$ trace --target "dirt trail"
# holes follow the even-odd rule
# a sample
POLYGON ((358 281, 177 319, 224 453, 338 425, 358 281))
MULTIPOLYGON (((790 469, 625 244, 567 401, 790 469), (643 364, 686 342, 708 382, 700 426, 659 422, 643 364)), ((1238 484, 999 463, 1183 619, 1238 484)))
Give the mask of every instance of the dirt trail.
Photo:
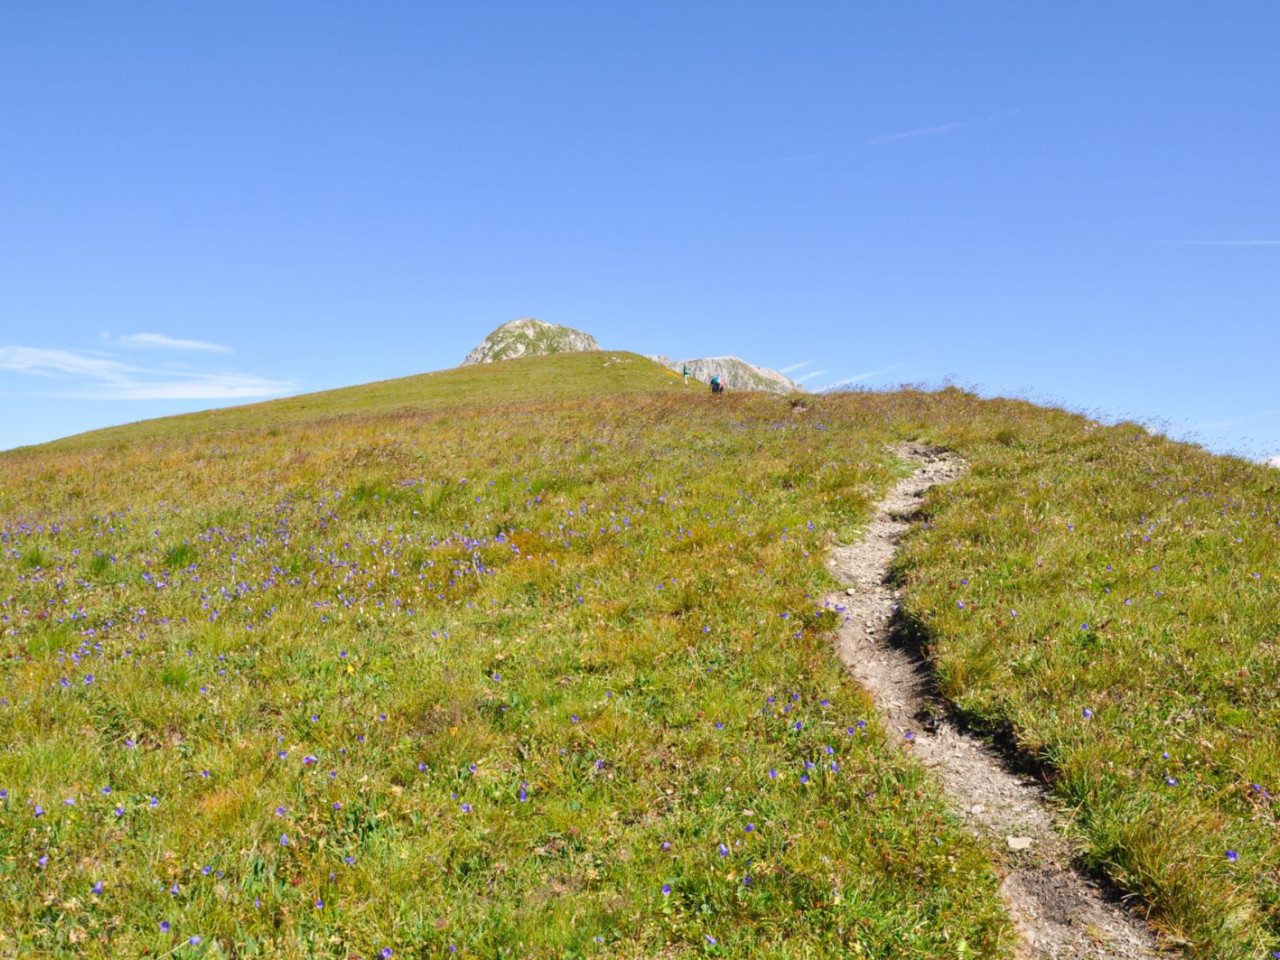
POLYGON ((885 581, 898 542, 930 487, 963 474, 963 463, 952 456, 912 444, 897 452, 920 465, 912 476, 898 483, 881 503, 862 541, 833 550, 829 567, 850 589, 827 598, 844 616, 836 647, 856 679, 872 693, 891 732, 939 779, 954 810, 970 824, 975 834, 986 834, 1003 853, 1004 878, 1001 891, 1021 939, 1019 956, 1028 960, 1133 960, 1161 955, 1148 927, 1071 866, 1072 849, 1057 828, 1057 818, 1040 786, 1010 773, 992 751, 949 721, 944 707, 934 696, 928 666, 894 639, 894 616, 899 596, 885 581))

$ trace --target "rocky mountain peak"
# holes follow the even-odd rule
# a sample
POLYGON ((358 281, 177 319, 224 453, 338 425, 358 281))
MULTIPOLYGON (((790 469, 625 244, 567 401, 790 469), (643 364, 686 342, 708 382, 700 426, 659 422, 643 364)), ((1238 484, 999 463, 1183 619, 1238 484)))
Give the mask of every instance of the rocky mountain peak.
POLYGON ((602 348, 591 335, 575 329, 532 318, 521 318, 504 324, 496 329, 467 354, 462 365, 493 362, 527 356, 537 356, 560 353, 590 351, 597 351, 602 348))

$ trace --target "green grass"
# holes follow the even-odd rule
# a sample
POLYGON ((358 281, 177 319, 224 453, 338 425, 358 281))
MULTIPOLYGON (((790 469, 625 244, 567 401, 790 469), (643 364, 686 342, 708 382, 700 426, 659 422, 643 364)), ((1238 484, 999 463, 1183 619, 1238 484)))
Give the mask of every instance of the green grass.
POLYGON ((893 431, 879 409, 837 404, 799 412, 785 399, 746 395, 714 400, 643 360, 593 354, 517 362, 101 432, 0 457, 0 698, 0 956, 362 956, 541 956, 1000 956, 1012 946, 991 857, 947 813, 929 777, 884 736, 868 701, 831 654, 823 549, 853 535, 900 468, 885 451, 893 431))
MULTIPOLYGON (((1088 862, 1146 901, 1158 926, 1191 957, 1262 958, 1280 946, 1280 842, 1274 793, 1280 789, 1280 711, 1274 693, 1280 680, 1280 471, 1148 435, 1133 425, 1101 427, 1086 420, 1011 403, 985 405, 1002 414, 986 423, 946 423, 945 409, 921 434, 955 443, 972 461, 969 476, 932 494, 926 527, 917 528, 898 561, 909 615, 931 641, 943 691, 979 729, 1011 733, 1026 756, 1046 769, 1059 796, 1075 811, 1088 862)), ((917 396, 923 417, 930 399, 917 396)))
POLYGON ((929 643, 943 689, 973 726, 1002 736, 1039 766, 1072 812, 1088 862, 1143 899, 1158 927, 1191 958, 1257 958, 1280 948, 1280 842, 1273 793, 1280 788, 1278 471, 1059 411, 949 391, 809 397, 709 396, 633 355, 585 354, 515 361, 103 431, 0 456, 0 940, 0 956, 311 956, 440 955, 565 957, 653 955, 955 957, 1005 955, 1013 936, 996 894, 1000 859, 947 814, 935 784, 883 734, 869 702, 831 655, 823 551, 856 536, 873 504, 905 469, 886 450, 905 438, 947 444, 969 460, 968 476, 933 493, 897 564, 907 615, 929 643))
POLYGON ((214 442, 221 433, 234 433, 238 442, 262 440, 255 430, 271 438, 285 428, 305 425, 326 430, 334 421, 381 419, 446 419, 453 414, 496 406, 516 408, 560 401, 583 401, 600 395, 624 395, 685 389, 677 374, 639 355, 620 352, 596 352, 513 359, 499 364, 477 364, 414 376, 271 401, 146 421, 93 431, 32 448, 0 454, 0 458, 24 455, 29 450, 94 450, 170 440, 187 441, 198 436, 214 456, 235 456, 234 452, 221 450, 214 442))

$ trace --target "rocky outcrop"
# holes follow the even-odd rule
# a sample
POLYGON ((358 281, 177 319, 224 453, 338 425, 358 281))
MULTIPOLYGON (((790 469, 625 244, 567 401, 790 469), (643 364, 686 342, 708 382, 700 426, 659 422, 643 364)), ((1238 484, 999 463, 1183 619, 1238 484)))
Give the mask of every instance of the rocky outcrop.
POLYGON ((651 356, 650 358, 678 372, 687 367, 692 377, 708 383, 714 375, 719 375, 724 386, 730 391, 765 391, 779 393, 803 392, 804 388, 777 371, 752 364, 734 356, 727 356, 674 361, 662 356, 651 356))
POLYGON ((527 356, 537 356, 560 353, 591 351, 598 351, 602 348, 591 335, 575 329, 530 318, 522 318, 505 323, 490 334, 466 355, 462 365, 493 362, 527 356))
MULTIPOLYGON (((463 365, 495 362, 519 357, 601 350, 600 345, 589 333, 531 318, 523 318, 502 324, 466 355, 463 365)), ((776 371, 749 363, 735 356, 725 356, 674 361, 664 355, 650 355, 650 359, 677 372, 687 367, 692 377, 705 383, 718 374, 723 385, 730 391, 765 391, 779 393, 803 392, 802 386, 776 371)))

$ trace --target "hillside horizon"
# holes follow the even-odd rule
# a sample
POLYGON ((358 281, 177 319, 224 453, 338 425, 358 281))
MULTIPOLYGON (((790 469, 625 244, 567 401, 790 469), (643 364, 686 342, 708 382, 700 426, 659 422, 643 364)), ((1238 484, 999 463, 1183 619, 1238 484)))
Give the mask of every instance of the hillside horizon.
POLYGON ((1238 868, 1280 855, 1267 818, 1280 777, 1268 732, 1280 728, 1275 700, 1280 478, 1273 469, 1060 410, 960 390, 717 395, 636 354, 581 352, 529 357, 106 430, 0 456, 0 628, 7 657, 0 683, 0 846, 22 851, 0 896, 0 929, 19 932, 20 950, 62 955, 91 938, 95 955, 211 941, 219 950, 366 956, 428 944, 487 956, 531 944, 536 954, 693 955, 713 946, 743 957, 845 952, 934 958, 960 935, 978 956, 1004 957, 1021 936, 1047 937, 1063 957, 1090 957, 1089 926, 1214 960, 1280 947, 1271 877, 1238 868), (958 784, 914 759, 938 748, 941 724, 957 724, 948 737, 992 736, 1013 769, 1034 769, 1072 819, 1055 828, 1002 814, 985 772, 957 808, 958 784), (917 648, 939 698, 899 717, 858 660, 917 648), (1083 896, 1074 925, 1025 927, 1042 874, 1083 896), (1090 896, 1088 870, 1123 889, 1142 910, 1128 914, 1090 896), (910 458, 944 464, 945 483, 922 493, 910 458), (874 569, 855 557, 862 538, 891 546, 874 569), (75 895, 80 913, 50 919, 40 904, 75 895), (1081 860, 1057 831, 1083 837, 1081 860))
POLYGON ((6 149, 0 193, 0 960, 1280 960, 1280 404, 1275 403, 1280 206, 1274 170, 1280 5, 886 4, 548 4, 92 5, 9 4, 0 23, 6 149))
MULTIPOLYGON (((347 399, 368 391, 368 402, 374 409, 413 403, 414 386, 421 385, 433 402, 447 402, 446 391, 459 388, 463 397, 490 399, 483 389, 483 374, 478 382, 461 375, 456 382, 447 376, 427 387, 427 379, 483 367, 463 364, 455 367, 294 394, 280 398, 255 401, 109 425, 40 442, 0 449, 0 456, 38 450, 48 447, 132 434, 135 427, 137 436, 162 435, 168 424, 182 423, 215 429, 219 424, 231 427, 270 412, 279 412, 287 423, 315 400, 340 407, 347 399)), ((1108 425, 1133 424, 1176 441, 1209 449, 1199 439, 1174 436, 1158 426, 1125 416, 1110 417, 1099 411, 1084 411, 1048 398, 1030 399, 1022 395, 1004 397, 986 393, 972 384, 960 388, 988 399, 1011 399, 1062 410, 1108 425)), ((891 393, 904 390, 937 392, 957 386, 953 377, 936 384, 904 383, 878 388, 876 392, 891 393)), ((562 375, 548 370, 530 386, 530 400, 556 396, 551 382, 562 375)), ((667 381, 657 378, 624 376, 618 385, 625 392, 658 387, 667 381)), ((660 370, 670 369, 660 359, 628 351, 605 350, 603 355, 642 361, 660 370)), ((1280 468, 1280 454, 1270 458, 1225 450, 1211 452, 1280 468)), ((867 389, 852 385, 836 391, 867 389)), ((515 358, 525 362, 535 358, 515 358)))

